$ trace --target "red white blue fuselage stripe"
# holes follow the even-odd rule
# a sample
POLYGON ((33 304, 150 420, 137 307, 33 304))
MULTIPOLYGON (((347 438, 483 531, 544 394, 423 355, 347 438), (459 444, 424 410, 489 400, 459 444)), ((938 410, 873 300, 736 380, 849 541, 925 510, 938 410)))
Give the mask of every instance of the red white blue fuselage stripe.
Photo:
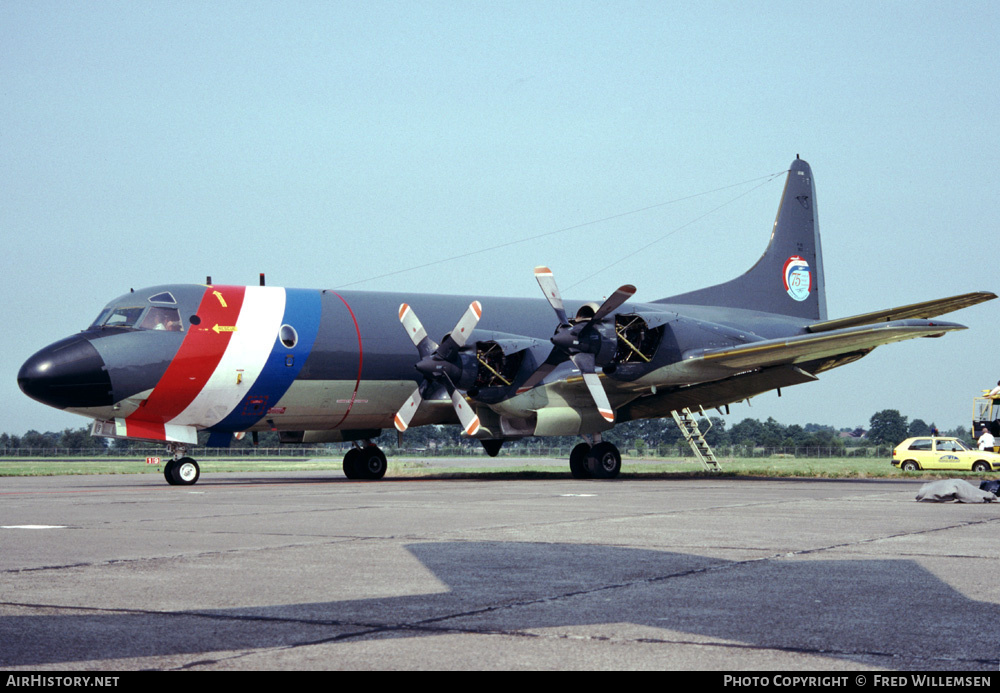
MULTIPOLYGON (((244 431, 265 417, 269 409, 277 403, 295 380, 311 352, 319 327, 321 312, 320 293, 314 290, 290 289, 276 289, 284 292, 284 309, 277 330, 282 325, 288 325, 295 330, 295 344, 289 345, 282 343, 280 334, 275 338, 276 332, 271 333, 271 348, 251 385, 244 389, 243 396, 226 417, 211 427, 211 431, 244 431)), ((260 341, 266 343, 266 334, 260 341)))
POLYGON ((184 341, 162 377, 143 404, 127 418, 117 420, 120 434, 135 437, 194 444, 198 429, 244 430, 259 421, 288 388, 305 362, 315 340, 320 318, 319 292, 275 287, 208 286, 197 311, 198 323, 188 325, 184 341), (298 337, 293 347, 287 347, 279 338, 279 329, 285 324, 293 326, 298 337))

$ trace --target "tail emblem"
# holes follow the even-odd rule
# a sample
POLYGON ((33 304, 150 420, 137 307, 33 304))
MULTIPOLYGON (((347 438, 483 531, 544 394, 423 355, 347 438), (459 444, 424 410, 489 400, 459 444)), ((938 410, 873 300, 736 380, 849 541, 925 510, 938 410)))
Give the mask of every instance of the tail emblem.
POLYGON ((807 260, 799 256, 792 256, 784 263, 783 272, 784 287, 788 294, 796 301, 805 301, 809 296, 811 288, 811 274, 807 260))

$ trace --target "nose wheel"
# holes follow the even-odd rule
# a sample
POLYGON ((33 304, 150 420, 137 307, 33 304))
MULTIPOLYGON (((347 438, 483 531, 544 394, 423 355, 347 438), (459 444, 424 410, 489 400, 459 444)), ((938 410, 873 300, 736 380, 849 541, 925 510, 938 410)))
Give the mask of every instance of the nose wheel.
POLYGON ((196 461, 189 457, 184 457, 169 461, 164 468, 164 475, 167 482, 171 485, 192 485, 196 483, 200 477, 200 468, 196 461))
POLYGON ((168 454, 172 455, 172 459, 164 467, 164 477, 169 485, 194 485, 200 477, 200 467, 194 459, 187 456, 187 446, 182 443, 170 442, 167 446, 168 454))

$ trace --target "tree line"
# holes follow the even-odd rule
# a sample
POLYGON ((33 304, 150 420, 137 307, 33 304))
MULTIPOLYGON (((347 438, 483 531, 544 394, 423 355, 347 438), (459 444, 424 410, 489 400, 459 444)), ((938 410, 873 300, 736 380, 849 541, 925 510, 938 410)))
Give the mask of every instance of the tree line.
MULTIPOLYGON (((748 417, 732 425, 720 416, 701 417, 698 424, 711 446, 746 446, 760 448, 821 448, 836 451, 849 447, 896 445, 908 437, 930 435, 935 431, 941 436, 958 437, 968 442, 972 440, 971 422, 948 430, 938 430, 935 424, 918 418, 910 421, 897 410, 881 410, 870 417, 868 429, 841 429, 816 423, 784 425, 771 418, 763 422, 748 417)), ((75 429, 43 433, 31 430, 22 435, 0 434, 0 452, 33 449, 61 449, 76 452, 106 453, 110 450, 127 454, 130 450, 149 449, 149 441, 115 440, 90 436, 88 425, 75 429)), ((639 451, 673 449, 683 442, 683 435, 672 419, 647 419, 620 423, 602 436, 620 447, 639 451)), ((478 445, 477 441, 463 437, 459 426, 423 426, 408 430, 402 439, 402 449, 426 449, 438 447, 462 447, 478 445)), ((277 432, 266 431, 258 434, 258 445, 262 447, 279 447, 277 432)), ((580 441, 578 437, 566 436, 545 439, 547 445, 571 447, 580 441)), ((397 437, 389 430, 378 441, 383 448, 397 448, 397 437)), ((231 443, 235 447, 253 446, 252 436, 248 435, 231 443)), ((507 442, 506 447, 530 447, 535 439, 507 442)), ((204 444, 207 434, 202 433, 199 441, 204 444)))

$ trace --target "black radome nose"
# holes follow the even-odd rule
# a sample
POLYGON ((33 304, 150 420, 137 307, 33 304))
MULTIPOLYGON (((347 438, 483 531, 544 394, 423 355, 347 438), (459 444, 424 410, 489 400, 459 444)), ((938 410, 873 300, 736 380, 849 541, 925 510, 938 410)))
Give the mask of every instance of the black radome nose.
POLYGON ((89 340, 80 334, 59 341, 37 352, 24 363, 18 374, 18 385, 26 395, 47 405, 60 409, 108 406, 113 404, 111 381, 103 360, 89 340))

